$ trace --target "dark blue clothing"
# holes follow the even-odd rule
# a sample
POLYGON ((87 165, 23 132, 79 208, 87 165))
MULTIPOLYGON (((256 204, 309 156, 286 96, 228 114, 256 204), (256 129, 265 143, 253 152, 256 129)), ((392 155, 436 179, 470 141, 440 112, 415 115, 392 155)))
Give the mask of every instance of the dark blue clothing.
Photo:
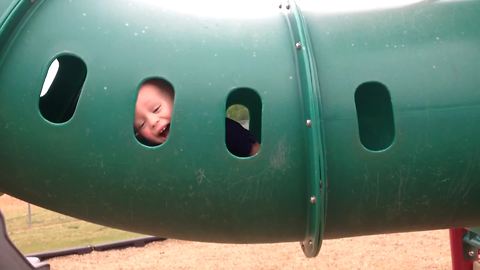
POLYGON ((226 144, 229 151, 233 154, 240 157, 246 157, 250 156, 251 150, 253 145, 257 143, 256 139, 247 129, 243 128, 240 124, 233 120, 226 118, 226 144))

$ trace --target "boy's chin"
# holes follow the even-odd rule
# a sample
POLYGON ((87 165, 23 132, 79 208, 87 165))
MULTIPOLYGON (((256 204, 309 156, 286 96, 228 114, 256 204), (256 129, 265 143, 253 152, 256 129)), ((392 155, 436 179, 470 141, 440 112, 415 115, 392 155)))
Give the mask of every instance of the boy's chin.
POLYGON ((163 137, 163 136, 161 137, 157 137, 155 140, 156 144, 162 144, 166 142, 167 138, 168 137, 163 137))

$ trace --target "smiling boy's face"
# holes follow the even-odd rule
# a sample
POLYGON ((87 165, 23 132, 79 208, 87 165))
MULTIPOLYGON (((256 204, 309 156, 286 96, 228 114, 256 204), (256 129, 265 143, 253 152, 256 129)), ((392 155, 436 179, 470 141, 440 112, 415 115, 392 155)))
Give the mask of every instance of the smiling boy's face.
POLYGON ((173 94, 171 91, 164 89, 160 89, 157 85, 150 83, 146 83, 141 86, 139 91, 136 103, 135 112, 134 128, 137 137, 140 137, 153 145, 158 145, 164 143, 167 139, 170 128, 170 124, 173 107, 173 94))

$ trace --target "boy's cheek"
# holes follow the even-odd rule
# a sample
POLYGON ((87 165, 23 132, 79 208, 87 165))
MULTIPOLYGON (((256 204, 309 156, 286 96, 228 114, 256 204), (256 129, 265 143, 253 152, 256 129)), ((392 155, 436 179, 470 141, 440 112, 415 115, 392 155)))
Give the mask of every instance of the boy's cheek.
POLYGON ((153 140, 154 142, 157 138, 158 137, 151 132, 145 132, 147 133, 143 135, 144 137, 145 138, 152 141, 153 140))
POLYGON ((148 139, 149 138, 149 134, 146 132, 142 130, 142 131, 139 132, 139 135, 144 138, 148 139))

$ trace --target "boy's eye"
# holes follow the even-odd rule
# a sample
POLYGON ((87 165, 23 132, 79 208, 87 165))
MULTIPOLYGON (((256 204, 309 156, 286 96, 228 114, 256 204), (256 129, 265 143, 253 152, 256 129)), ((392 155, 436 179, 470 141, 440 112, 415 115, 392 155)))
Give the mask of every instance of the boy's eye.
POLYGON ((138 127, 138 129, 142 129, 145 125, 145 122, 141 122, 138 127))
POLYGON ((155 113, 157 113, 160 109, 161 106, 159 105, 155 107, 153 111, 155 113))

